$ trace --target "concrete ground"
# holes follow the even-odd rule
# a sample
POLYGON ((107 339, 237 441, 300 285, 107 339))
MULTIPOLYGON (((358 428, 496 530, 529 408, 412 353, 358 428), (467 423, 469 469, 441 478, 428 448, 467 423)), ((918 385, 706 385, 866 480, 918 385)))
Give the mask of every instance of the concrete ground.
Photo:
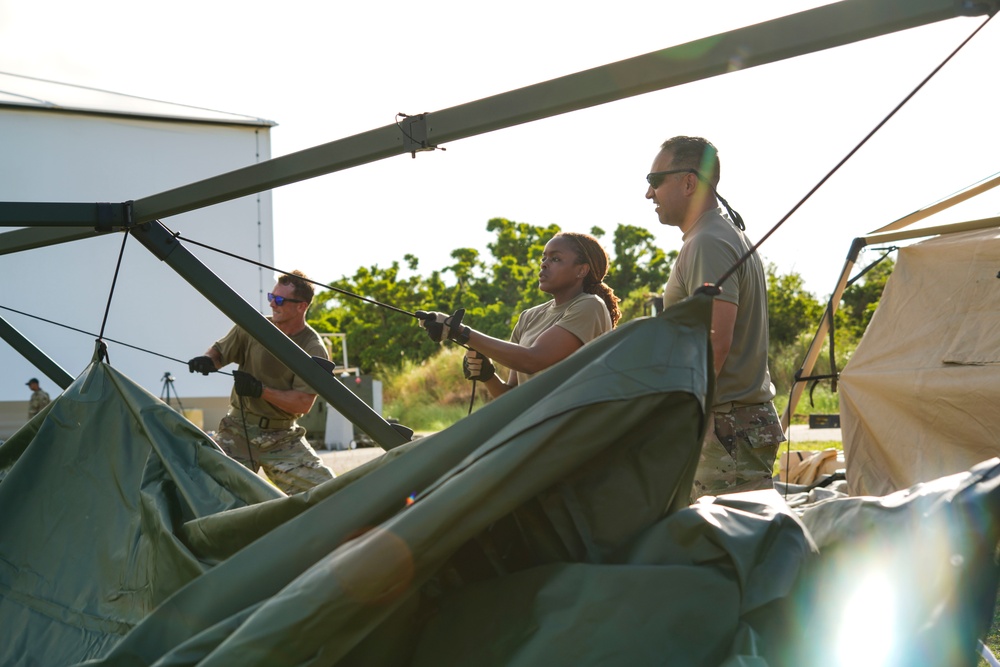
POLYGON ((380 447, 363 447, 352 450, 334 450, 316 449, 317 453, 327 466, 331 468, 335 474, 339 475, 363 464, 374 458, 376 458, 384 452, 380 447))
MULTIPOLYGON (((363 447, 352 450, 333 450, 317 449, 317 452, 324 462, 328 466, 338 475, 342 474, 379 456, 384 451, 377 447, 363 447)), ((806 424, 797 424, 791 426, 788 433, 793 449, 796 442, 823 441, 840 441, 842 437, 840 428, 811 428, 806 424)))

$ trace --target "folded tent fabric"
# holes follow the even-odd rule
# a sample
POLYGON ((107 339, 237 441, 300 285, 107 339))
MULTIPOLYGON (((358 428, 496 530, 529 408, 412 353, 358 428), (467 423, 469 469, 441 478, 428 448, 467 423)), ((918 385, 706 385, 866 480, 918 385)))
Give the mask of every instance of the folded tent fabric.
POLYGON ((0 522, 0 554, 21 569, 0 565, 0 618, 9 638, 2 664, 69 664, 89 657, 88 665, 422 665, 472 655, 480 665, 593 664, 677 661, 693 665, 797 665, 838 650, 830 618, 845 607, 844 588, 867 565, 893 573, 893 589, 905 610, 893 648, 900 663, 975 664, 974 638, 989 627, 998 580, 992 553, 1000 531, 1000 461, 884 498, 848 498, 791 510, 772 492, 719 497, 685 507, 708 405, 707 302, 695 300, 601 338, 556 367, 442 433, 399 448, 349 475, 296 497, 285 497, 228 459, 173 411, 163 416, 158 402, 100 363, 79 379, 82 399, 59 405, 0 447, 0 501, 14 520, 0 522), (82 547, 96 565, 65 575, 65 552, 82 547), (40 555, 37 566, 53 577, 42 599, 32 568, 43 547, 62 559, 40 555), (131 591, 105 576, 111 572, 150 581, 145 591, 131 591), (94 402, 112 406, 104 425, 85 422, 94 402), (43 520, 20 509, 24 500, 51 514, 43 520), (52 511, 51 498, 83 498, 52 511), (70 465, 85 474, 70 480, 70 465), (78 442, 62 431, 82 433, 78 442))
POLYGON ((176 526, 183 522, 284 495, 224 455, 205 434, 169 407, 106 364, 95 360, 82 375, 42 412, 0 446, 0 600, 0 625, 9 639, 0 643, 0 665, 69 664, 105 653, 168 596, 208 569, 176 536, 176 526))
MULTIPOLYGON (((444 431, 414 443, 389 463, 370 465, 367 472, 329 496, 314 488, 315 505, 289 497, 261 505, 296 503, 297 515, 262 535, 183 588, 153 612, 103 658, 89 664, 296 665, 350 663, 352 649, 363 655, 390 626, 413 628, 420 589, 462 548, 494 523, 578 472, 574 495, 590 499, 572 511, 558 506, 544 517, 558 525, 542 537, 548 542, 559 540, 574 557, 610 553, 624 533, 640 531, 653 520, 686 506, 705 424, 705 406, 710 404, 707 353, 711 298, 698 296, 657 317, 634 321, 594 341, 543 374, 444 431), (585 464, 599 456, 623 456, 623 465, 609 476, 585 464)), ((238 511, 245 526, 253 526, 253 507, 238 511)))

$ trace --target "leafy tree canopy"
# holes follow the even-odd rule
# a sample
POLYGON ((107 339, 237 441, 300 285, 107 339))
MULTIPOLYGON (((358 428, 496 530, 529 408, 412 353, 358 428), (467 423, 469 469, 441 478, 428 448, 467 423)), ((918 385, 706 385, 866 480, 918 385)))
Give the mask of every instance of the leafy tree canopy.
MULTIPOLYGON (((409 277, 403 279, 398 261, 387 268, 361 267, 352 275, 331 283, 331 287, 406 311, 429 310, 452 312, 458 308, 466 308, 465 320, 481 332, 506 340, 520 312, 548 299, 537 287, 537 274, 545 243, 561 229, 557 225, 539 226, 498 218, 489 220, 486 228, 496 236, 487 246, 487 257, 474 248, 457 248, 451 252, 452 263, 443 269, 421 276, 417 257, 404 256, 409 277)), ((412 316, 331 290, 318 293, 309 322, 319 331, 346 333, 351 363, 366 372, 395 368, 405 361, 420 362, 440 348, 431 342, 412 316)), ((644 295, 661 291, 677 253, 666 253, 654 245, 652 233, 641 228, 618 224, 610 249, 610 270, 606 281, 623 300, 624 313, 631 294, 644 295)), ((596 227, 590 232, 600 239, 605 233, 596 227)))
MULTIPOLYGON (((442 269, 421 274, 417 257, 404 255, 405 273, 395 261, 388 267, 361 267, 351 276, 346 276, 330 284, 333 289, 318 293, 309 322, 320 332, 345 333, 348 341, 350 363, 366 372, 389 372, 405 363, 421 363, 440 350, 440 345, 430 341, 411 313, 421 309, 449 312, 465 307, 465 321, 481 332, 506 340, 520 312, 549 298, 538 289, 537 273, 545 242, 561 230, 556 225, 538 226, 497 217, 487 222, 487 230, 496 235, 484 255, 474 248, 457 248, 451 252, 451 263, 442 269), (350 295, 365 297, 367 302, 350 295)), ((606 281, 620 298, 623 321, 649 314, 649 304, 658 299, 679 253, 658 248, 652 233, 643 228, 620 224, 613 231, 609 248, 602 228, 591 228, 590 233, 603 241, 611 259, 606 281)), ((772 360, 780 349, 801 344, 800 338, 815 327, 826 307, 805 289, 802 277, 796 273, 780 274, 773 263, 766 266, 772 360)), ((858 339, 865 329, 892 268, 891 260, 877 265, 845 291, 837 322, 838 338, 858 339)))

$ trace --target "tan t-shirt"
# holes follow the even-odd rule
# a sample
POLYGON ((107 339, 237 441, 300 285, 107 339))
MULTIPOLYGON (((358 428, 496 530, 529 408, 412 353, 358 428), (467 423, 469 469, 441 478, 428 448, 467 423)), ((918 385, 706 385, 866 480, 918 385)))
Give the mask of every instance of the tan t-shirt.
MULTIPOLYGON (((252 374, 266 386, 282 390, 294 390, 312 394, 316 391, 299 378, 244 330, 235 325, 223 338, 212 345, 221 356, 222 366, 232 363, 237 363, 242 371, 252 374)), ((320 336, 311 327, 307 327, 289 338, 309 355, 328 359, 328 354, 320 336)), ((262 398, 243 398, 245 408, 248 412, 269 418, 286 420, 300 417, 301 415, 287 412, 269 403, 262 398)), ((231 404, 237 411, 240 407, 240 398, 233 389, 231 396, 231 404)))
MULTIPOLYGON (((773 399, 775 392, 768 370, 768 324, 766 275, 759 254, 755 251, 722 286, 722 293, 715 298, 737 305, 737 312, 731 348, 722 368, 717 370, 717 385, 715 407, 731 403, 742 405, 765 403, 773 399)), ((683 244, 665 287, 663 301, 666 308, 692 295, 695 290, 707 282, 713 283, 728 271, 753 246, 748 238, 718 208, 704 213, 683 236, 683 244)))
MULTIPOLYGON (((603 300, 595 294, 582 293, 558 307, 553 300, 522 312, 511 336, 511 341, 524 347, 530 347, 540 335, 553 326, 558 326, 570 332, 585 344, 612 328, 610 315, 603 300)), ((517 372, 518 385, 523 384, 537 373, 531 374, 517 372)))

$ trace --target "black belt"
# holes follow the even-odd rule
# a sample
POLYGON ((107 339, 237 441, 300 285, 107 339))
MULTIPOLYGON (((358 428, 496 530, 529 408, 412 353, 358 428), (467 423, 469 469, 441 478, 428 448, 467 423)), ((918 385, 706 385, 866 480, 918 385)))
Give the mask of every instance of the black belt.
MULTIPOLYGON (((282 419, 270 418, 246 412, 243 421, 248 425, 257 426, 264 429, 286 429, 296 425, 296 419, 282 419)), ((230 410, 229 414, 237 417, 240 413, 234 410, 230 410)))

